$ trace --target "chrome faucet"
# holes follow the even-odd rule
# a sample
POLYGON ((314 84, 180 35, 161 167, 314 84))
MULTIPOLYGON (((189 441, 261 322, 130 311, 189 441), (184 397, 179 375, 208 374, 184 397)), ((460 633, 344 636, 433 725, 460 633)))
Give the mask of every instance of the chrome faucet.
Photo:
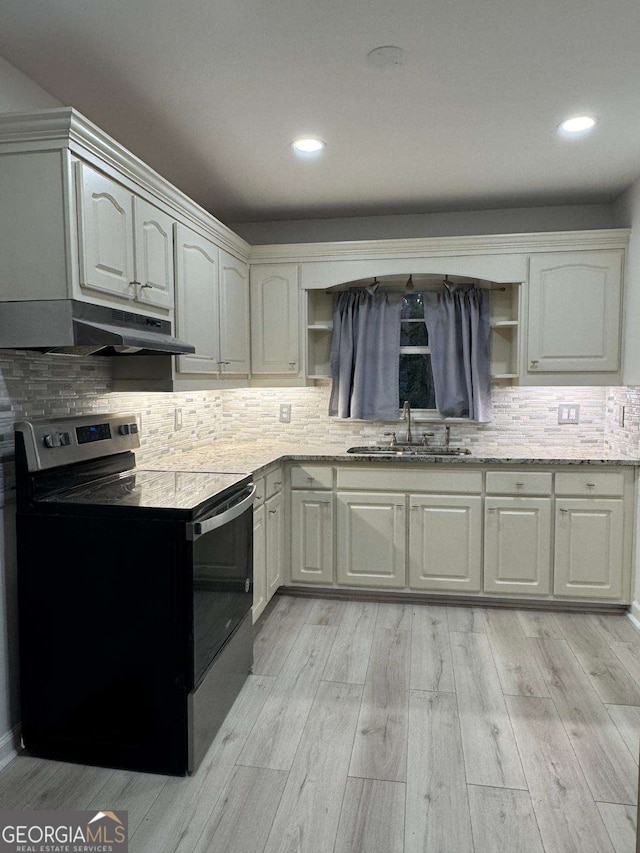
POLYGON ((407 444, 411 444, 413 438, 411 428, 411 410, 410 405, 408 400, 404 400, 403 409, 402 413, 403 419, 407 421, 406 442, 407 444))

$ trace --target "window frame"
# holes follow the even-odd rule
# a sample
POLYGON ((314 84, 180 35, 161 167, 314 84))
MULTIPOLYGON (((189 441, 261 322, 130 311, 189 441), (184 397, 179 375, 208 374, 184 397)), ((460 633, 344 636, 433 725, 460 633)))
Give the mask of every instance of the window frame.
MULTIPOLYGON (((418 422, 422 421, 427 422, 439 421, 444 422, 451 419, 444 418, 437 408, 431 409, 420 409, 411 407, 411 415, 413 421, 418 422)), ((399 356, 406 355, 420 355, 431 354, 431 347, 427 345, 425 346, 400 346, 399 356)), ((424 314, 422 318, 408 318, 400 320, 401 328, 403 323, 413 323, 424 322, 424 314)), ((398 408, 398 420, 402 420, 402 407, 398 408)), ((465 421, 468 419, 455 419, 465 421)))

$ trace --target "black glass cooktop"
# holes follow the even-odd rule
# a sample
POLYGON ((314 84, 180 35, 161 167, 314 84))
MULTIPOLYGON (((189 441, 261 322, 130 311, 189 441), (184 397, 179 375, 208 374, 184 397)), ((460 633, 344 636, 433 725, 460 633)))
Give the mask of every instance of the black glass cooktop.
POLYGON ((58 492, 42 498, 43 502, 91 506, 137 507, 150 509, 194 511, 217 496, 224 497, 236 486, 249 480, 249 475, 240 473, 168 472, 133 469, 124 473, 58 492))

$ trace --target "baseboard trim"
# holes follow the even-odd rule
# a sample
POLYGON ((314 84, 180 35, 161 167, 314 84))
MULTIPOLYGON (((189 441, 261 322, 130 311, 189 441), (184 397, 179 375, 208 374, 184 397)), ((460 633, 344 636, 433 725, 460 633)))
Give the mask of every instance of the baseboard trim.
MULTIPOLYGON (((399 603, 506 608, 537 610, 550 610, 587 613, 622 614, 628 612, 629 608, 627 604, 586 601, 530 600, 494 597, 454 595, 443 593, 398 592, 378 590, 369 590, 343 589, 324 587, 311 588, 306 586, 286 585, 279 588, 276 594, 305 597, 389 603, 399 603)), ((638 617, 640 621, 640 604, 638 604, 638 617)))
POLYGON ((640 601, 634 600, 631 604, 629 612, 626 614, 636 629, 640 632, 640 601))
POLYGON ((22 749, 21 740, 21 727, 19 723, 0 738, 0 771, 15 758, 22 749))

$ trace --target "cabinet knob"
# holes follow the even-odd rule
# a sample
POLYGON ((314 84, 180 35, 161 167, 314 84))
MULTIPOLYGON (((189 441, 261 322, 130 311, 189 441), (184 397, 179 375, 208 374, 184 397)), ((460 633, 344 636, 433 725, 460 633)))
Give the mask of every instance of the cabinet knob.
POLYGON ((256 494, 255 498, 256 502, 258 500, 262 500, 262 496, 263 497, 260 493, 260 495, 256 494))
POLYGON ((531 360, 530 363, 530 367, 532 368, 536 368, 539 362, 538 360, 531 360))
POLYGON ((311 476, 307 476, 306 479, 309 482, 313 482, 315 478, 311 476))
POLYGON ((218 363, 221 365, 227 365, 231 364, 231 361, 229 360, 222 360, 218 363))
POLYGON ((595 488, 596 483, 586 483, 586 486, 589 488, 595 488))
POLYGON ((277 510, 269 510, 269 514, 276 514, 277 510))
POLYGON ((152 285, 148 283, 144 283, 139 285, 141 289, 145 289, 152 288, 152 285))
POLYGON ((296 362, 290 362, 289 365, 292 369, 296 367, 296 362))
POLYGON ((559 508, 559 511, 562 513, 566 513, 569 511, 565 508, 559 508))
POLYGON ((274 486, 279 487, 283 484, 282 483, 281 481, 276 481, 275 483, 274 481, 274 486))
POLYGON ((492 513, 496 512, 495 511, 495 507, 489 507, 488 509, 487 507, 487 512, 492 513))
POLYGON ((516 487, 520 487, 519 488, 524 486, 524 482, 516 482, 515 485, 516 487))

